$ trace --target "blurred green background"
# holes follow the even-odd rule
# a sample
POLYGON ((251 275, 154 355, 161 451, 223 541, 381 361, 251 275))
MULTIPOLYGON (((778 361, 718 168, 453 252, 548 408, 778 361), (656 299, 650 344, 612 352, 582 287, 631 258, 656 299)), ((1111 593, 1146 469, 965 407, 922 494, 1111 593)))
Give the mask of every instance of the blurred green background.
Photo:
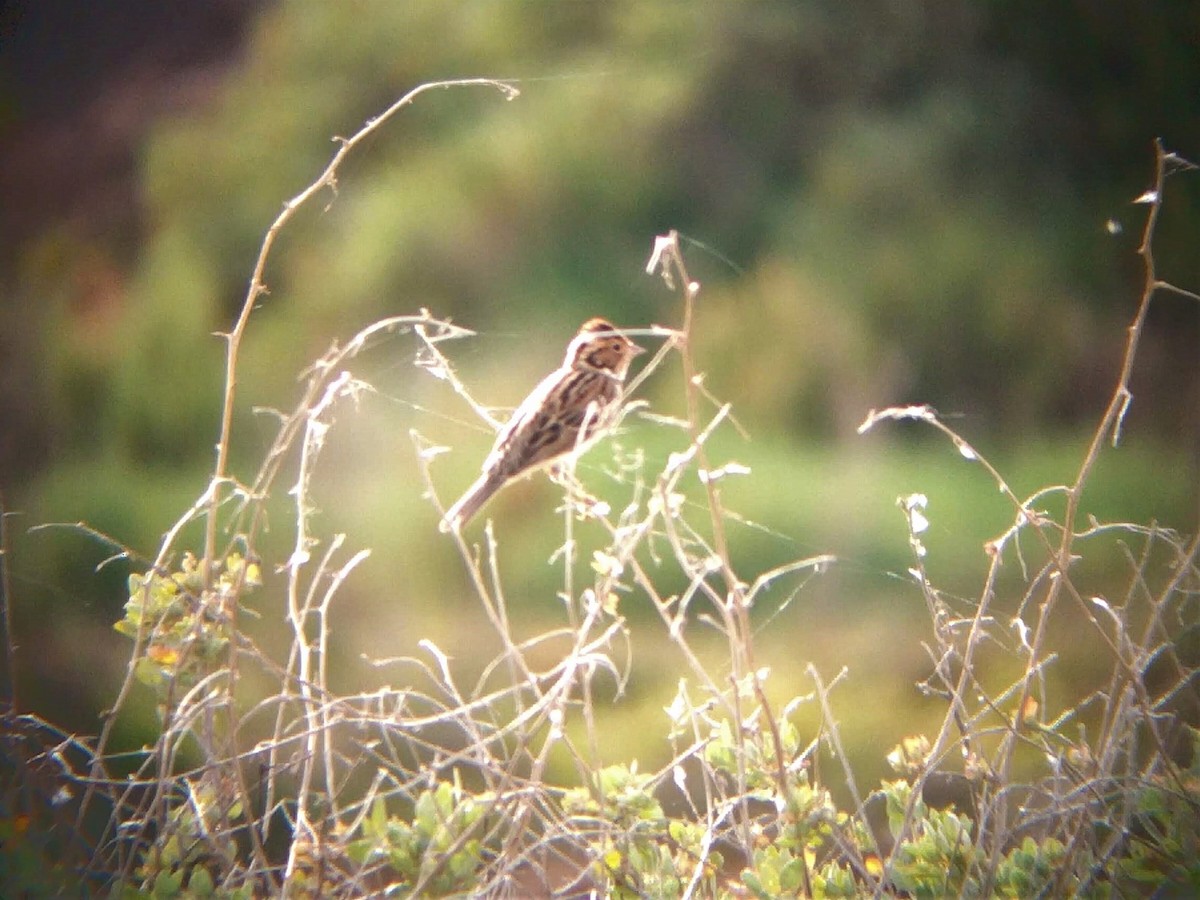
MULTIPOLYGON (((1151 184, 1154 137, 1184 157, 1200 160, 1200 5, 1193 3, 869 2, 249 2, 86 4, 26 0, 0 12, 0 225, 0 457, 20 705, 88 734, 118 684, 130 645, 110 628, 123 607, 127 563, 96 568, 115 548, 55 523, 84 522, 145 556, 204 487, 214 455, 226 331, 240 307, 260 241, 282 203, 313 181, 343 137, 422 81, 475 75, 515 80, 517 101, 478 87, 425 94, 346 162, 337 189, 305 208, 277 244, 245 343, 234 438, 234 471, 249 479, 275 432, 255 407, 291 408, 305 365, 376 318, 428 309, 480 333, 447 349, 483 402, 511 406, 556 362, 579 321, 600 314, 631 328, 679 324, 678 300, 642 271, 656 234, 680 228, 694 277, 703 282, 694 350, 712 393, 730 402, 751 440, 722 432, 713 454, 749 465, 754 475, 727 486, 734 560, 746 578, 792 558, 830 552, 841 560, 827 575, 780 584, 758 611, 764 619, 798 590, 760 637, 779 697, 810 691, 803 666, 850 673, 834 699, 855 758, 870 770, 899 738, 941 718, 912 685, 928 672, 925 602, 903 574, 911 562, 896 496, 919 490, 930 496, 929 567, 938 586, 966 599, 978 592, 986 562, 981 545, 1010 524, 1009 509, 982 472, 923 429, 901 425, 854 433, 869 408, 927 402, 1000 467, 1018 494, 1070 481, 1112 388, 1141 283, 1136 249, 1147 208, 1130 202, 1151 184)), ((400 335, 360 357, 354 371, 377 389, 338 417, 315 489, 318 529, 374 550, 336 605, 337 685, 370 688, 395 677, 363 659, 409 655, 428 637, 470 669, 496 645, 422 487, 409 430, 453 448, 432 470, 444 503, 469 482, 490 440, 449 388, 412 365, 416 344, 400 335)), ((1163 295, 1150 314, 1122 448, 1106 455, 1083 505, 1086 514, 1194 530, 1200 505, 1200 313, 1195 302, 1163 295)), ((512 488, 491 506, 518 636, 562 624, 561 568, 546 562, 562 535, 545 479, 512 488)), ((662 627, 636 591, 624 598, 636 663, 626 699, 609 707, 610 759, 667 757, 664 714, 684 664, 663 649, 662 627)), ((1160 275, 1193 290, 1200 286, 1200 177, 1172 178, 1157 243, 1160 275)), ((284 497, 264 547, 280 554, 258 599, 266 628, 282 621, 273 569, 291 545, 284 497)), ((682 437, 636 421, 618 441, 660 465, 682 437)), ((679 370, 668 364, 642 390, 657 412, 680 412, 679 370)), ((1120 592, 1128 577, 1114 543, 1099 550, 1096 589, 1120 592)), ((603 493, 613 450, 606 444, 583 463, 583 479, 603 493)), ((1006 571, 1010 607, 1020 594, 1015 564, 1006 571)))

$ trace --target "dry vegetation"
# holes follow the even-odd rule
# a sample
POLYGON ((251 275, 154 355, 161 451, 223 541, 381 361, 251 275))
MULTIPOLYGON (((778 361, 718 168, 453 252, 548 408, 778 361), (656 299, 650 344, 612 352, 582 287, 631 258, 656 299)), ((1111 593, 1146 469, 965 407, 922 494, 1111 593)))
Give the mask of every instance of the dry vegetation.
MULTIPOLYGON (((252 483, 235 482, 228 470, 239 351, 274 239, 300 205, 335 187, 338 165, 368 135, 437 83, 419 88, 342 144, 326 172, 283 211, 266 236, 240 317, 229 334, 225 396, 214 477, 167 534, 146 573, 133 577, 121 630, 132 642, 128 673, 96 740, 82 740, 12 709, 3 738, 4 884, 13 890, 87 889, 124 896, 589 896, 1142 896, 1165 884, 1200 890, 1196 653, 1200 539, 1140 523, 1081 521, 1081 501, 1097 459, 1119 440, 1145 315, 1158 292, 1193 295, 1157 279, 1151 241, 1168 178, 1195 168, 1159 147, 1142 247, 1145 278, 1118 382, 1073 481, 1018 497, 981 453, 925 406, 872 412, 862 431, 899 417, 924 421, 992 480, 1012 505, 1011 527, 994 539, 976 597, 948 598, 925 576, 922 497, 900 499, 912 550, 912 587, 929 605, 929 677, 918 687, 944 704, 944 721, 935 735, 891 735, 896 780, 873 787, 857 784, 839 737, 837 685, 847 674, 810 671, 811 691, 781 706, 768 700, 771 660, 757 657, 753 635, 763 589, 782 579, 803 579, 835 560, 804 558, 768 572, 738 572, 728 554, 721 479, 754 476, 728 460, 710 460, 705 442, 731 421, 731 405, 707 395, 688 338, 703 325, 702 287, 689 277, 676 234, 658 237, 648 266, 678 297, 678 321, 652 331, 665 340, 641 376, 677 360, 683 419, 656 421, 679 434, 678 449, 657 472, 633 454, 617 470, 627 504, 611 510, 566 472, 561 597, 566 623, 554 632, 519 638, 510 627, 494 532, 488 527, 481 547, 452 534, 486 622, 501 649, 472 684, 432 641, 400 663, 404 684, 346 697, 330 689, 330 630, 339 590, 367 554, 348 537, 314 531, 309 487, 336 410, 370 387, 351 374, 357 355, 382 336, 409 335, 419 364, 446 381, 487 419, 445 353, 445 342, 470 334, 425 312, 376 322, 316 361, 252 483), (651 773, 602 757, 593 692, 598 678, 622 683, 629 666, 621 599, 647 597, 657 612, 662 641, 681 660, 679 689, 661 724, 675 757, 651 773), (1068 698, 1047 695, 1044 675, 1058 659, 1051 619, 1065 615, 1075 623, 1068 635, 1104 660, 1105 677, 1068 698), (1098 535, 1122 534, 1128 587, 1122 596, 1091 596, 1072 577, 1098 535), (145 748, 114 747, 113 724, 148 690, 157 698, 158 738, 145 748), (294 545, 287 559, 260 558, 259 542, 269 497, 291 501, 294 545), (246 619, 282 616, 291 640, 282 655, 255 643, 246 619), (729 652, 716 672, 692 650, 699 627, 719 630, 729 652), (607 547, 579 560, 577 522, 607 534, 607 547), (550 755, 566 753, 577 775, 569 785, 547 780, 550 755), (801 734, 792 720, 800 707, 819 709, 820 729, 801 734), (1002 565, 1023 574, 1018 597, 997 586, 1002 565), (203 523, 203 545, 190 548, 183 539, 191 523, 203 523), (853 803, 840 810, 826 789, 846 787, 853 803), (656 585, 682 577, 687 590, 665 596, 656 585), (264 568, 280 574, 264 589, 264 568)), ((414 433, 430 496, 438 504, 430 467, 440 449, 414 433)))

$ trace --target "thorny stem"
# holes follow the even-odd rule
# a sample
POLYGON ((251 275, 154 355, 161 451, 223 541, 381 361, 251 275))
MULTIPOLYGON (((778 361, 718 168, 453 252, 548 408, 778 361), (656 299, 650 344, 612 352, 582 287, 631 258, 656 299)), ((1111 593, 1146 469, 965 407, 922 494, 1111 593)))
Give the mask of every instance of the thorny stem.
MULTIPOLYGON (((1138 252, 1143 261, 1143 287, 1138 307, 1128 329, 1125 349, 1115 389, 1071 486, 1061 489, 1067 499, 1057 547, 1047 539, 1040 516, 1018 500, 997 473, 960 438, 938 421, 930 409, 912 407, 871 414, 860 430, 864 431, 881 418, 921 418, 948 434, 967 458, 983 462, 1004 493, 1016 504, 1020 521, 1010 532, 1011 537, 1023 524, 1032 524, 1053 560, 1032 641, 1023 643, 1030 662, 1018 684, 1015 716, 1008 719, 991 777, 998 784, 1007 785, 1015 747, 1022 739, 1022 714, 1041 668, 1042 653, 1050 615, 1063 588, 1087 610, 1087 604, 1072 583, 1069 572, 1074 542, 1082 535, 1075 530, 1084 488, 1093 471, 1105 442, 1118 443, 1122 423, 1133 397, 1129 387, 1138 348, 1153 296, 1161 289, 1189 297, 1198 296, 1157 279, 1152 241, 1162 203, 1166 178, 1175 168, 1196 168, 1164 150, 1160 140, 1156 144, 1155 186, 1138 200, 1150 205, 1138 252)), ((974 659, 983 639, 1004 545, 997 543, 989 547, 990 566, 962 652, 961 670, 952 694, 954 702, 930 751, 930 761, 943 758, 952 730, 959 717, 953 714, 975 681, 974 659)), ((1009 791, 998 791, 994 807, 984 815, 997 822, 983 891, 990 891, 1004 843, 1003 830, 1007 817, 1009 791)), ((929 768, 917 779, 896 846, 905 840, 929 768)), ((1102 634, 1123 669, 1130 666, 1119 647, 1102 634)), ((1151 735, 1161 753, 1162 749, 1156 729, 1151 735)))
POLYGON ((227 483, 229 457, 240 346, 251 315, 259 298, 268 292, 263 277, 267 260, 277 237, 299 208, 326 187, 336 191, 338 171, 345 158, 400 111, 422 94, 437 88, 481 86, 497 89, 511 100, 519 92, 512 84, 492 79, 477 78, 442 81, 423 84, 404 95, 380 115, 370 120, 349 139, 338 139, 339 147, 320 176, 300 193, 288 201, 267 230, 254 266, 247 294, 232 330, 226 334, 226 376, 215 462, 205 533, 204 550, 204 583, 206 589, 211 587, 215 559, 218 512, 221 499, 219 486, 227 483))
MULTIPOLYGON (((700 377, 696 371, 689 343, 692 337, 695 303, 702 286, 690 277, 680 246, 678 232, 673 229, 657 239, 646 269, 649 274, 660 273, 668 287, 678 287, 683 293, 684 303, 682 327, 673 338, 680 352, 687 416, 687 427, 700 476, 706 495, 714 552, 726 589, 724 600, 713 600, 724 620, 731 652, 731 704, 737 726, 734 730, 740 751, 736 758, 742 814, 739 818, 743 842, 748 851, 751 846, 745 797, 747 785, 743 699, 762 700, 761 712, 767 717, 777 759, 783 758, 778 729, 765 699, 754 662, 753 637, 745 588, 735 573, 730 556, 725 526, 726 514, 707 456, 705 434, 700 422, 700 377)), ((665 495, 663 516, 669 531, 671 514, 665 495)), ((787 797, 786 779, 779 773, 781 798, 787 797)), ((701 584, 706 585, 708 578, 701 576, 701 584)))
POLYGON ((737 620, 736 645, 744 655, 739 659, 736 653, 734 660, 734 677, 740 681, 742 676, 754 669, 753 654, 747 605, 743 586, 734 572, 729 553, 725 525, 726 515, 715 479, 707 477, 711 470, 704 442, 700 440, 700 400, 699 381, 688 342, 692 336, 695 302, 701 290, 701 285, 690 278, 679 244, 679 233, 672 229, 666 236, 657 239, 654 255, 647 267, 650 272, 657 265, 669 282, 678 277, 684 297, 683 324, 675 339, 679 345, 689 433, 696 448, 696 457, 707 498, 714 548, 727 591, 726 605, 732 607, 737 620))
MULTIPOLYGON (((1127 330, 1126 345, 1115 390, 1095 432, 1073 484, 1068 489, 1060 543, 1055 559, 1058 577, 1051 578, 1030 653, 1031 660, 1039 659, 1045 634, 1045 624, 1065 583, 1069 580, 1072 548, 1076 538, 1075 525, 1085 485, 1099 458, 1103 444, 1111 437, 1114 446, 1119 437, 1120 425, 1132 399, 1129 385, 1138 348, 1152 300, 1159 287, 1153 253, 1153 238, 1161 206, 1169 164, 1174 157, 1165 151, 1160 138, 1155 144, 1155 179, 1138 253, 1143 261, 1143 291, 1133 319, 1127 330)), ((1003 783, 1008 783, 1016 732, 1010 732, 1003 744, 998 759, 997 773, 1003 783)), ((1026 679, 1016 705, 1018 718, 1030 694, 1032 680, 1026 679)), ((1001 798, 999 813, 1002 821, 1005 812, 1006 798, 1001 798)))
MULTIPOLYGON (((401 110, 427 91, 437 88, 480 86, 495 88, 511 99, 519 93, 513 85, 498 80, 481 78, 433 82, 421 85, 406 94, 379 116, 370 120, 349 139, 337 138, 339 147, 320 176, 303 191, 288 201, 266 232, 253 269, 246 297, 231 332, 223 335, 226 342, 226 373, 213 475, 202 494, 165 534, 156 557, 148 570, 153 573, 164 574, 167 559, 175 552, 176 541, 183 528, 203 514, 206 518, 202 561, 203 593, 207 596, 212 590, 218 563, 216 550, 219 509, 225 498, 224 488, 232 482, 228 472, 240 348, 250 317, 259 298, 267 292, 263 277, 268 257, 278 236, 299 208, 326 187, 336 192, 338 170, 346 157, 401 110)), ((116 713, 123 708, 136 679, 135 666, 143 654, 149 634, 150 622, 143 620, 134 639, 134 648, 116 699, 104 719, 92 758, 92 774, 80 803, 76 825, 80 827, 97 791, 105 784, 102 765, 117 719, 116 713)), ((164 731, 151 754, 160 758, 166 751, 167 735, 164 731)), ((275 456, 265 467, 272 475, 280 460, 275 456)), ((148 579, 142 598, 144 605, 150 596, 148 579)), ((291 435, 280 435, 283 446, 289 446, 291 435)))

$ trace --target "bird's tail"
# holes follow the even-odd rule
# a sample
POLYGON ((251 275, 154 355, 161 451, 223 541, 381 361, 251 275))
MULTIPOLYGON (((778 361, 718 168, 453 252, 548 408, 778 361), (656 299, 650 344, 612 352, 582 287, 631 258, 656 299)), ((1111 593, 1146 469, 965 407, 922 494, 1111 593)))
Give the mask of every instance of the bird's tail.
POLYGON ((438 527, 442 533, 458 530, 469 521, 504 483, 503 479, 497 479, 484 472, 447 511, 438 527))

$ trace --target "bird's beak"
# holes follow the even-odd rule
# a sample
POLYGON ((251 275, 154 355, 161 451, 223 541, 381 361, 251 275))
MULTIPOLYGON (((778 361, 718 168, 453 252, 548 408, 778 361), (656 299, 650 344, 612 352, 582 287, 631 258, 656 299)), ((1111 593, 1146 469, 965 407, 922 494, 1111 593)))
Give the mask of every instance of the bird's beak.
POLYGON ((646 348, 636 344, 631 341, 630 343, 631 353, 631 357, 634 357, 643 353, 646 352, 646 348))

